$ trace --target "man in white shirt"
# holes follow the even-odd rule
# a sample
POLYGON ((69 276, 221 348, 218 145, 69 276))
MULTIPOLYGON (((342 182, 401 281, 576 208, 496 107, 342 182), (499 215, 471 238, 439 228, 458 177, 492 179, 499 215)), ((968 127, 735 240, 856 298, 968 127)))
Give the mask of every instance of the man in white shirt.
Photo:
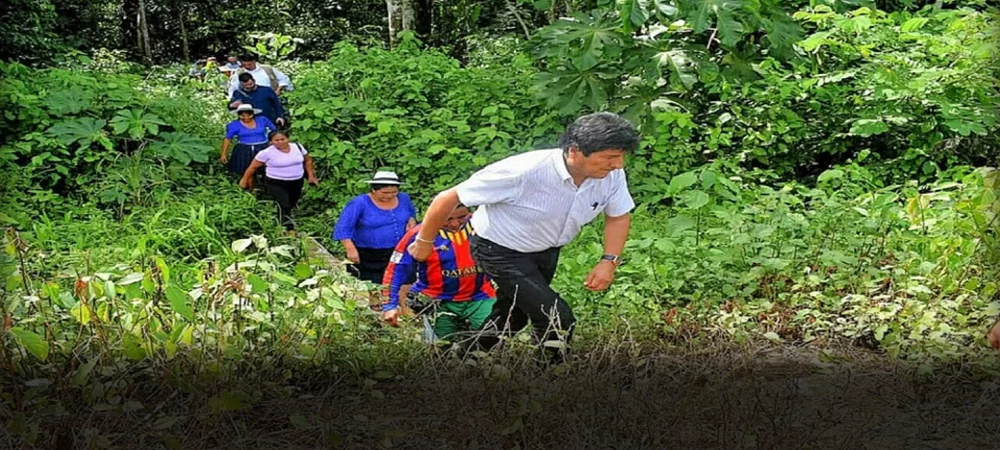
MULTIPOLYGON (((424 261, 433 250, 433 239, 456 204, 481 207, 471 221, 477 235, 471 239, 473 258, 497 283, 497 300, 479 343, 488 347, 495 345, 501 336, 519 331, 530 322, 536 344, 571 339, 575 318, 568 304, 549 286, 556 270, 560 248, 573 240, 582 227, 604 212, 604 253, 584 281, 584 287, 594 291, 606 290, 612 282, 630 227, 630 211, 636 206, 628 191, 624 169, 624 155, 638 147, 638 133, 628 121, 615 114, 603 112, 582 116, 570 125, 559 141, 559 148, 533 151, 509 157, 485 167, 460 184, 437 195, 426 212, 421 230, 407 251, 418 261, 424 261)), ((558 351, 555 357, 559 358, 565 355, 558 351)), ((549 344, 548 348, 566 347, 549 344)))
POLYGON ((233 93, 242 87, 238 77, 241 73, 250 73, 253 77, 257 86, 266 86, 271 88, 278 96, 284 91, 292 91, 293 87, 289 77, 276 68, 266 65, 258 64, 256 56, 249 54, 244 54, 240 58, 243 67, 234 72, 230 79, 229 88, 229 96, 232 97, 233 93))

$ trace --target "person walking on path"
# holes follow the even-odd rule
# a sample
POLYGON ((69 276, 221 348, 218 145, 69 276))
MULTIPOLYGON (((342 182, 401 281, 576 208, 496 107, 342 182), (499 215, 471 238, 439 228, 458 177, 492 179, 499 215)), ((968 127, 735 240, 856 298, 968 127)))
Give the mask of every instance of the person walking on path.
POLYGON ((239 89, 241 85, 239 75, 243 73, 250 73, 254 79, 257 86, 266 86, 271 88, 279 96, 286 91, 290 92, 294 89, 289 77, 281 71, 271 66, 258 63, 256 55, 250 54, 246 54, 240 57, 242 67, 236 71, 230 80, 229 85, 229 95, 232 96, 233 92, 239 89))
POLYGON ((416 273, 416 280, 409 292, 440 301, 437 307, 438 315, 433 324, 434 334, 440 339, 449 340, 460 330, 479 330, 490 315, 496 294, 489 278, 475 262, 471 254, 470 239, 475 233, 468 221, 471 214, 467 206, 459 204, 446 220, 441 231, 434 236, 433 252, 424 262, 417 262, 406 251, 407 247, 415 241, 420 225, 410 229, 398 243, 385 271, 383 283, 387 288, 388 302, 382 306, 382 318, 393 325, 398 325, 400 290, 416 273))
POLYGON ((260 110, 260 115, 266 117, 278 127, 285 128, 285 113, 284 108, 280 100, 273 90, 266 86, 257 86, 252 74, 244 73, 237 76, 240 82, 241 88, 233 92, 230 101, 229 107, 231 110, 237 108, 241 105, 250 104, 255 108, 260 110))
POLYGON ((313 162, 307 151, 300 144, 290 142, 287 131, 278 130, 271 132, 269 138, 271 145, 255 155, 253 161, 246 170, 240 182, 240 187, 246 189, 251 186, 254 172, 263 166, 265 170, 265 177, 264 181, 266 192, 277 202, 279 219, 286 229, 287 234, 294 234, 295 226, 292 214, 300 198, 305 180, 314 185, 318 185, 313 166, 313 162))
POLYGON ((220 161, 227 166, 232 173, 242 176, 257 153, 268 146, 268 135, 278 128, 266 117, 259 115, 261 111, 248 104, 242 104, 232 112, 239 118, 227 124, 225 135, 221 148, 220 161), (237 144, 231 155, 228 154, 233 138, 237 139, 237 144))
POLYGON ((601 214, 605 215, 603 255, 595 258, 595 266, 583 282, 584 287, 593 291, 606 290, 613 281, 630 228, 630 212, 636 206, 628 190, 624 169, 624 156, 638 147, 639 136, 631 123, 616 114, 601 112, 580 117, 569 126, 559 140, 559 148, 533 151, 515 155, 489 165, 456 186, 439 193, 429 206, 422 225, 407 252, 417 261, 426 261, 434 251, 435 237, 456 205, 480 206, 470 223, 476 232, 471 241, 473 258, 497 283, 497 300, 478 343, 488 349, 499 344, 502 337, 518 331, 531 322, 534 341, 550 350, 555 363, 567 356, 560 348, 568 348, 576 320, 567 302, 550 287, 557 266, 560 249, 575 238, 583 226, 601 214))
POLYGON ((339 241, 343 244, 348 260, 352 263, 347 270, 357 278, 369 281, 377 285, 382 283, 385 271, 395 247, 405 233, 416 225, 416 210, 408 194, 399 191, 400 179, 394 172, 378 171, 369 182, 369 193, 358 195, 346 204, 335 225, 332 235, 333 241, 339 241))

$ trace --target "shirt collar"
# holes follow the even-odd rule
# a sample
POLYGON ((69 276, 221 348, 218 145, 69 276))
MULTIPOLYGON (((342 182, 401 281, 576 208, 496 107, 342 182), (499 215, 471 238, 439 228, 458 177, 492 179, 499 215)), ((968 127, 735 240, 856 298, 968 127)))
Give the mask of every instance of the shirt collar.
POLYGON ((586 178, 581 185, 577 187, 573 181, 572 176, 569 172, 563 157, 563 150, 558 148, 553 151, 552 161, 555 169, 562 182, 566 183, 567 182, 574 186, 573 187, 579 191, 582 191, 590 188, 597 180, 586 178))
POLYGON ((551 159, 554 167, 557 173, 562 181, 571 180, 573 179, 567 168, 563 156, 563 150, 559 148, 553 150, 553 155, 551 159))

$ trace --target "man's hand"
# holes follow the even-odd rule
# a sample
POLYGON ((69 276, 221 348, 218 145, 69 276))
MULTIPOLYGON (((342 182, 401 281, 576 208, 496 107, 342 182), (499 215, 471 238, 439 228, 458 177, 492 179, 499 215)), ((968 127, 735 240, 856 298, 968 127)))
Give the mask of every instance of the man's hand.
POLYGON ((238 100, 236 100, 229 104, 229 107, 233 109, 237 108, 242 102, 238 100))
POLYGON ((221 154, 219 159, 221 163, 225 164, 228 163, 228 155, 224 154, 221 154))
POLYGON ((416 240, 407 247, 407 251, 416 261, 421 262, 425 261, 429 257, 433 250, 433 245, 431 242, 427 242, 416 240))
POLYGON ((316 186, 318 186, 318 180, 315 176, 312 176, 308 177, 308 182, 313 185, 316 186))
POLYGON ((386 310, 382 312, 382 319, 388 323, 393 326, 398 326, 398 321, 400 310, 398 307, 390 310, 386 310))
POLYGON ((356 248, 351 248, 353 249, 347 249, 346 251, 346 255, 348 259, 348 260, 357 265, 360 261, 360 257, 358 252, 356 248))
POLYGON ((1000 350, 1000 321, 997 321, 992 327, 990 331, 986 335, 987 340, 992 348, 1000 350))
POLYGON ((612 282, 614 278, 616 266, 610 261, 606 260, 602 260, 596 265, 585 279, 584 286, 591 291, 602 291, 608 288, 612 282))
POLYGON ((252 180, 244 177, 240 179, 239 186, 243 189, 248 189, 253 186, 252 185, 252 180))

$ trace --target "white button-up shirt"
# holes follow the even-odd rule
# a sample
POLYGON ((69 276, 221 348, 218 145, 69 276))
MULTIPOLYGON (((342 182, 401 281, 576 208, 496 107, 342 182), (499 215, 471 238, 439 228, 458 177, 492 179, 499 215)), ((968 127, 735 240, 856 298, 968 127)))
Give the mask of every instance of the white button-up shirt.
POLYGON ((529 152, 509 157, 485 167, 457 186, 456 191, 461 202, 468 206, 481 206, 470 220, 477 235, 513 250, 528 253, 566 245, 574 239, 583 226, 595 219, 602 212, 611 217, 621 216, 631 211, 635 205, 628 189, 624 170, 613 170, 603 179, 588 178, 577 188, 562 158, 563 151, 557 148, 529 152))

